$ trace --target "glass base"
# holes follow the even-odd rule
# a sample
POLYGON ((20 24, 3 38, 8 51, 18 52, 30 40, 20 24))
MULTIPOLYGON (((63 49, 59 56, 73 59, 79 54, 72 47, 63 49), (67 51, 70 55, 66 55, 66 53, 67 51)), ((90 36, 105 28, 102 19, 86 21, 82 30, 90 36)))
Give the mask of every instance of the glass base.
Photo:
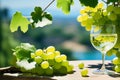
POLYGON ((103 75, 107 74, 107 70, 106 69, 104 70, 96 69, 98 70, 94 70, 92 73, 94 74, 103 75))

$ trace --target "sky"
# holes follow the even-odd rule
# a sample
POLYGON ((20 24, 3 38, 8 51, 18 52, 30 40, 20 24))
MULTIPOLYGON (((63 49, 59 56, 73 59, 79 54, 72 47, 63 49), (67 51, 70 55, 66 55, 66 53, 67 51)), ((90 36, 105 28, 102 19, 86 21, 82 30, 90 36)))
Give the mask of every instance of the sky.
MULTIPOLYGON (((30 15, 26 14, 30 12, 34 9, 35 6, 40 6, 44 9, 46 6, 46 5, 50 3, 50 1, 53 1, 51 0, 1 0, 1 7, 4 8, 9 8, 11 12, 10 14, 12 14, 17 11, 19 11, 24 12, 22 13, 28 16, 30 15)), ((72 6, 71 9, 71 14, 70 12, 69 16, 75 16, 79 15, 80 10, 81 8, 81 4, 80 6, 79 0, 74 0, 74 4, 76 4, 72 6)), ((65 15, 63 13, 60 9, 56 8, 56 2, 55 2, 45 11, 47 11, 56 16, 58 15, 63 16, 65 15)))

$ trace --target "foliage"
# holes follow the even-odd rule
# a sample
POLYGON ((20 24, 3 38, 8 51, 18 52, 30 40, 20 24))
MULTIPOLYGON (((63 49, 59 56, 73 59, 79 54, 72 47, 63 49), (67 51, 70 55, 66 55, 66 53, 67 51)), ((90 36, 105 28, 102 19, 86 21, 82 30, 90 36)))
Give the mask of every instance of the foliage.
POLYGON ((95 7, 97 5, 98 1, 99 0, 79 0, 81 3, 82 4, 86 6, 95 7))
POLYGON ((23 16, 22 15, 20 12, 16 12, 13 16, 13 17, 11 21, 10 28, 11 32, 17 31, 18 27, 20 27, 23 32, 26 32, 28 29, 28 24, 31 23, 27 20, 29 19, 27 19, 23 16))
POLYGON ((70 12, 70 7, 73 3, 74 4, 73 0, 57 0, 57 8, 61 8, 64 13, 67 14, 70 12))
POLYGON ((28 43, 21 43, 21 45, 16 47, 13 51, 14 51, 14 55, 16 56, 17 60, 21 60, 25 59, 29 60, 31 58, 30 55, 30 54, 36 50, 36 48, 32 45, 31 45, 28 43))

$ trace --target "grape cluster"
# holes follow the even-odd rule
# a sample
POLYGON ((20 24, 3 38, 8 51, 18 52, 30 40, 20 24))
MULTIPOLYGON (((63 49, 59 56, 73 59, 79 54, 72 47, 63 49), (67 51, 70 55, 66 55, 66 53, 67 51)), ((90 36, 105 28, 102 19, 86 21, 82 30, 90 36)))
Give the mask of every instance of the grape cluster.
POLYGON ((55 74, 63 75, 69 73, 73 71, 73 65, 69 64, 69 62, 67 60, 67 56, 63 54, 62 54, 58 51, 55 50, 55 47, 51 46, 48 46, 50 47, 46 47, 48 48, 43 50, 42 49, 38 49, 34 52, 36 53, 31 53, 31 58, 35 63, 36 61, 36 65, 34 69, 30 70, 28 70, 32 73, 39 75, 46 75, 51 76, 55 74))
MULTIPOLYGON (((120 7, 119 6, 115 6, 112 4, 108 5, 107 8, 104 8, 104 4, 100 2, 101 3, 97 3, 99 4, 94 8, 88 6, 87 5, 84 9, 80 10, 80 14, 82 15, 78 16, 77 20, 79 21, 77 22, 81 22, 81 26, 84 26, 88 32, 89 31, 90 31, 92 26, 94 25, 98 26, 96 25, 101 26, 103 26, 101 25, 112 23, 118 26, 119 24, 120 26, 119 20, 120 22, 120 7)), ((96 27, 96 30, 100 29, 98 28, 100 27, 96 27)))
POLYGON ((119 73, 120 73, 120 52, 118 52, 120 51, 116 52, 116 56, 112 61, 113 64, 115 65, 114 70, 119 73))

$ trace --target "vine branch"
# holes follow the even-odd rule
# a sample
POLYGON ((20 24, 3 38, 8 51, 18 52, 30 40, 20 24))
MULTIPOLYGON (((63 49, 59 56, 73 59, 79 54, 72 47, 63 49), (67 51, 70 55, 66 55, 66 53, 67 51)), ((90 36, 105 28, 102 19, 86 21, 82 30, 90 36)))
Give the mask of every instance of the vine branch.
POLYGON ((56 0, 53 0, 43 9, 43 13, 54 1, 56 0))

